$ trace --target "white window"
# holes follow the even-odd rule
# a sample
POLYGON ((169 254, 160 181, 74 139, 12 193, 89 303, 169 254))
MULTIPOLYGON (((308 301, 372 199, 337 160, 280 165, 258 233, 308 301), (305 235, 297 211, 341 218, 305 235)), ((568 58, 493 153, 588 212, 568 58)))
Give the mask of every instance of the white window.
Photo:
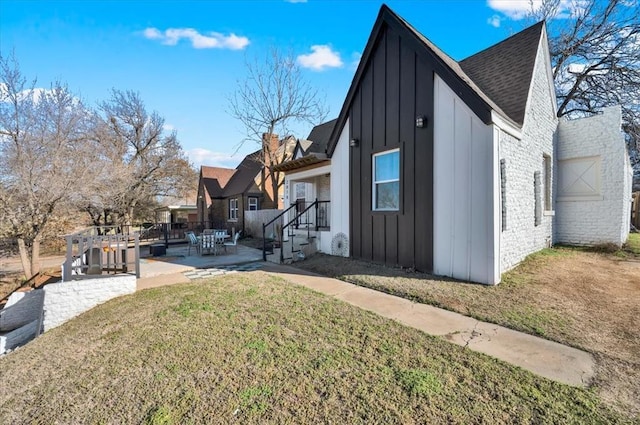
POLYGON ((238 216, 238 199, 236 198, 231 198, 233 199, 229 199, 229 220, 237 220, 238 216))
POLYGON ((248 200, 248 210, 250 211, 254 211, 258 210, 258 198, 254 197, 249 197, 248 200))
POLYGON ((399 210, 400 187, 399 184, 400 160, 399 149, 388 151, 373 155, 373 173, 372 202, 373 210, 380 211, 392 211, 399 210))

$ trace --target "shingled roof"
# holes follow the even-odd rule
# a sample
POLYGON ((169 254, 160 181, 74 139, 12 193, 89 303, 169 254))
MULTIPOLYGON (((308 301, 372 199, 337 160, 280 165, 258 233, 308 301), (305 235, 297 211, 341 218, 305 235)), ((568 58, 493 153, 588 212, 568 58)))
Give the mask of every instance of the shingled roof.
POLYGON ((306 149, 305 154, 313 152, 316 153, 325 153, 329 142, 330 137, 337 120, 337 118, 318 125, 313 128, 310 133, 307 139, 313 143, 306 149))
POLYGON ((461 61, 460 66, 466 73, 482 90, 491 99, 514 121, 519 124, 523 124, 527 100, 540 38, 545 22, 540 22, 492 46, 461 61))
POLYGON ((224 197, 227 197, 243 193, 254 183, 256 176, 261 172, 262 164, 260 157, 261 149, 246 156, 234 171, 235 172, 224 189, 224 197))
POLYGON ((234 169, 218 167, 201 166, 201 174, 204 185, 206 189, 207 201, 210 201, 211 198, 223 197, 224 189, 236 170, 234 169))

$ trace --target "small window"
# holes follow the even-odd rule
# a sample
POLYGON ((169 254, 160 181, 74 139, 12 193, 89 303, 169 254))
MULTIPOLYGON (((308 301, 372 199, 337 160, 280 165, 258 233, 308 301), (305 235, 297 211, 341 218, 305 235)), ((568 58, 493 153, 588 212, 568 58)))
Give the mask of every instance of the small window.
POLYGON ((399 184, 400 162, 399 149, 394 150, 373 155, 373 175, 372 200, 373 210, 382 211, 390 211, 399 210, 399 198, 400 188, 399 184))
POLYGON ((254 197, 249 197, 248 200, 248 210, 250 211, 254 211, 258 210, 258 198, 254 197))
POLYGON ((552 183, 551 174, 552 170, 551 163, 551 156, 543 153, 543 168, 544 178, 543 182, 544 186, 544 211, 552 211, 551 188, 551 181, 552 183))
POLYGON ((233 199, 229 199, 229 220, 237 220, 238 216, 238 199, 236 198, 231 198, 233 199))

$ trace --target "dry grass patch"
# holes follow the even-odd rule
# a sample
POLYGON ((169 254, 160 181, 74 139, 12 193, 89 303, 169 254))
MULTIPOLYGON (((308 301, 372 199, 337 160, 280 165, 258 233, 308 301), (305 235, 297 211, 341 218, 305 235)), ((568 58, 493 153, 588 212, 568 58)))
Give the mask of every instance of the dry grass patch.
POLYGON ((606 408, 591 391, 565 386, 495 360, 303 288, 292 286, 266 273, 253 272, 144 291, 110 301, 45 334, 28 345, 0 359, 0 423, 404 423, 621 423, 628 419, 606 408))
POLYGON ((561 248, 547 249, 531 256, 514 270, 504 275, 502 283, 494 287, 463 283, 439 277, 348 259, 318 255, 296 265, 301 268, 424 303, 433 305, 588 350, 596 355, 598 370, 595 385, 599 394, 612 405, 638 416, 640 412, 640 304, 640 252, 634 254, 634 247, 640 247, 640 235, 634 234, 625 250, 609 253, 590 252, 583 249, 561 248))

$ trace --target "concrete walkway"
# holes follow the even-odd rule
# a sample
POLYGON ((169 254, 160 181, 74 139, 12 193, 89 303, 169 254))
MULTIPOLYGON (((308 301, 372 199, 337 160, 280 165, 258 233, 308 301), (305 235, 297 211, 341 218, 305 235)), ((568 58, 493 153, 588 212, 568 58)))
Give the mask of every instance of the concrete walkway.
MULTIPOLYGON (((442 337, 451 342, 472 350, 483 353, 530 371, 538 375, 569 385, 585 387, 589 384, 595 373, 595 362, 591 354, 577 349, 493 324, 484 322, 456 313, 424 304, 417 303, 398 297, 330 278, 310 273, 293 267, 266 263, 262 267, 263 271, 292 283, 303 286, 391 319, 429 334, 442 337)), ((175 271, 173 273, 146 277, 138 280, 138 290, 191 281, 183 272, 175 271)))
POLYGON ((565 384, 586 387, 595 374, 595 361, 590 353, 497 325, 484 322, 456 313, 424 304, 415 303, 405 299, 341 281, 313 274, 288 266, 266 265, 263 270, 290 282, 301 285, 406 325, 432 335, 440 336, 451 342, 472 350, 484 353, 542 376, 565 384))

